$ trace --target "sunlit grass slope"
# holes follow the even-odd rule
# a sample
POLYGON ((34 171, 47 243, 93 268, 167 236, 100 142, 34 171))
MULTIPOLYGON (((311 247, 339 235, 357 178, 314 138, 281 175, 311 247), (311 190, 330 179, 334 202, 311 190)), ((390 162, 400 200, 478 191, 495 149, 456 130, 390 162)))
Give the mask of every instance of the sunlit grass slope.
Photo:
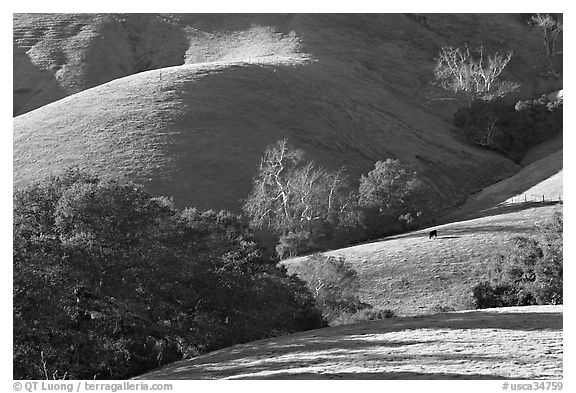
MULTIPOLYGON (((474 308, 472 289, 477 283, 488 277, 489 265, 515 236, 530 234, 534 225, 547 219, 558 206, 536 204, 528 205, 518 204, 486 211, 484 217, 438 225, 432 228, 387 238, 369 243, 331 251, 325 254, 335 256, 342 256, 351 263, 359 275, 360 285, 360 299, 378 308, 391 309, 400 315, 413 315, 431 313, 441 310, 461 310, 474 308), (430 240, 427 232, 431 229, 438 229, 438 237, 430 240)), ((294 271, 302 257, 282 262, 290 271, 294 271)))
POLYGON ((422 317, 406 317, 356 323, 284 336, 230 347, 188 360, 177 362, 139 377, 136 379, 161 379, 178 380, 201 379, 384 379, 561 379, 563 375, 562 306, 529 306, 431 315, 422 317))

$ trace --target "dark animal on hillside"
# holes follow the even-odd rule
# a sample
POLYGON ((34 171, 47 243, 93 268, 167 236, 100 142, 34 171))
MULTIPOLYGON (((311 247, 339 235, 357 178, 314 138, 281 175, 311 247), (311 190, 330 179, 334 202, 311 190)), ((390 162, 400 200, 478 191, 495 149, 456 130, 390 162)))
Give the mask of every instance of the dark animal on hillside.
POLYGON ((434 230, 430 232, 429 235, 429 239, 433 239, 431 238, 435 237, 433 238, 437 237, 437 230, 434 230))

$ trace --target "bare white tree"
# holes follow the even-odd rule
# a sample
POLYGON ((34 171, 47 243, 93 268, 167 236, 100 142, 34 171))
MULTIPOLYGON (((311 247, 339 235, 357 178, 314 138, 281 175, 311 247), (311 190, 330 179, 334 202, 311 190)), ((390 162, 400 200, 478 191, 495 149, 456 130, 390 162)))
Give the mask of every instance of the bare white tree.
POLYGON ((557 43, 563 31, 563 22, 559 18, 555 19, 551 14, 537 14, 530 19, 530 24, 542 30, 545 49, 545 54, 547 61, 548 70, 549 74, 555 77, 559 77, 560 76, 554 62, 554 57, 562 52, 561 50, 557 50, 557 43))
POLYGON ((440 51, 434 71, 435 80, 434 84, 442 88, 450 94, 450 99, 462 99, 468 108, 474 100, 483 100, 487 101, 504 96, 518 89, 520 85, 513 82, 500 80, 500 75, 512 57, 512 52, 501 53, 497 51, 494 55, 485 57, 482 46, 472 52, 466 45, 465 49, 450 47, 443 47, 440 51))
POLYGON ((343 168, 335 172, 328 171, 312 162, 303 161, 303 150, 292 148, 285 139, 268 147, 262 159, 258 174, 254 181, 254 187, 251 194, 244 204, 244 212, 250 217, 252 225, 258 228, 269 227, 280 233, 286 232, 298 227, 305 227, 318 220, 329 222, 337 221, 345 212, 347 205, 348 188, 347 178, 343 168))

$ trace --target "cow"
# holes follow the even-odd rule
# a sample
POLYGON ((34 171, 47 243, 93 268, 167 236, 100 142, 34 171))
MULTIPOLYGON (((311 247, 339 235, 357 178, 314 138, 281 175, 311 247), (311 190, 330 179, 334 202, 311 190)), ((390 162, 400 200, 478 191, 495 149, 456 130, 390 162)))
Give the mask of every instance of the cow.
POLYGON ((432 230, 434 231, 430 231, 429 235, 429 239, 436 238, 438 234, 437 231, 438 230, 432 230))

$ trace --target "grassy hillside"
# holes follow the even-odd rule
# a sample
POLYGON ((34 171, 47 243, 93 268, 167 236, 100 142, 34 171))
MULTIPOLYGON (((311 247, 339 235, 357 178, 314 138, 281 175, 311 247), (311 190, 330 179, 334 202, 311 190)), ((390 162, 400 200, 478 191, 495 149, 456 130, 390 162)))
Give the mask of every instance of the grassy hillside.
MULTIPOLYGON (((192 359, 178 362, 141 376, 136 379, 438 379, 557 379, 563 376, 562 306, 536 306, 449 312, 443 311, 473 308, 471 289, 479 281, 487 277, 488 265, 512 237, 529 233, 534 225, 547 219, 559 205, 533 204, 498 205, 475 213, 481 217, 438 225, 439 236, 435 239, 428 239, 428 229, 329 252, 329 256, 344 256, 360 274, 360 299, 380 308, 391 308, 403 317, 373 321, 366 321, 233 346, 192 359)), ((302 257, 282 262, 290 272, 295 272, 302 257)), ((557 176, 553 176, 539 184, 546 193, 552 192, 548 187, 557 176)), ((551 163, 559 157, 554 152, 547 158, 551 163)))
POLYGON ((15 103, 22 107, 16 113, 54 101, 14 119, 14 184, 19 185, 74 164, 95 170, 101 174, 121 174, 144 184, 151 193, 173 196, 178 206, 238 209, 240 199, 247 196, 265 146, 285 137, 308 153, 308 157, 328 167, 348 166, 354 179, 371 169, 376 160, 392 157, 414 166, 450 204, 461 202, 468 193, 513 174, 519 166, 496 154, 470 147, 453 138, 450 114, 456 105, 430 102, 426 96, 436 53, 442 45, 482 44, 489 50, 508 47, 516 53, 507 70, 507 77, 522 82, 524 96, 551 89, 536 75, 531 65, 541 39, 514 15, 430 15, 428 26, 407 15, 67 15, 14 15, 15 103))
POLYGON ((533 198, 538 196, 545 195, 545 198, 557 198, 562 195, 563 161, 563 150, 558 151, 532 163, 523 168, 513 176, 488 187, 481 192, 470 197, 466 204, 469 205, 487 203, 499 203, 505 201, 511 201, 511 198, 517 196, 525 194, 533 198))
POLYGON ((551 202, 563 200, 563 160, 562 135, 543 143, 530 150, 523 161, 524 167, 512 176, 489 186, 477 193, 470 196, 464 205, 447 215, 443 221, 445 222, 466 217, 477 217, 483 209, 489 212, 495 205, 523 202, 541 202, 544 195, 544 202, 551 202))
MULTIPOLYGON (((379 308, 390 308, 400 315, 412 315, 432 313, 442 309, 466 310, 474 307, 471 290, 478 282, 487 277, 489 264, 497 254, 513 237, 529 233, 534 224, 547 219, 558 206, 536 204, 528 205, 518 204, 491 210, 482 217, 439 225, 432 228, 387 238, 381 240, 328 252, 327 255, 342 256, 351 263, 359 275, 360 287, 359 299, 379 308), (438 237, 434 239, 427 238, 429 229, 438 229, 438 237)), ((283 261, 289 272, 295 272, 301 258, 283 261)))
POLYGON ((392 379, 561 379, 563 350, 562 341, 562 306, 530 306, 432 315, 423 317, 397 318, 346 325, 307 332, 230 347, 189 360, 177 362, 137 378, 144 379, 392 379))
POLYGON ((168 66, 183 64, 182 55, 189 47, 185 37, 181 29, 166 22, 161 17, 153 15, 91 14, 13 14, 14 68, 14 114, 18 115, 42 106, 63 97, 112 80, 146 70, 168 66))

